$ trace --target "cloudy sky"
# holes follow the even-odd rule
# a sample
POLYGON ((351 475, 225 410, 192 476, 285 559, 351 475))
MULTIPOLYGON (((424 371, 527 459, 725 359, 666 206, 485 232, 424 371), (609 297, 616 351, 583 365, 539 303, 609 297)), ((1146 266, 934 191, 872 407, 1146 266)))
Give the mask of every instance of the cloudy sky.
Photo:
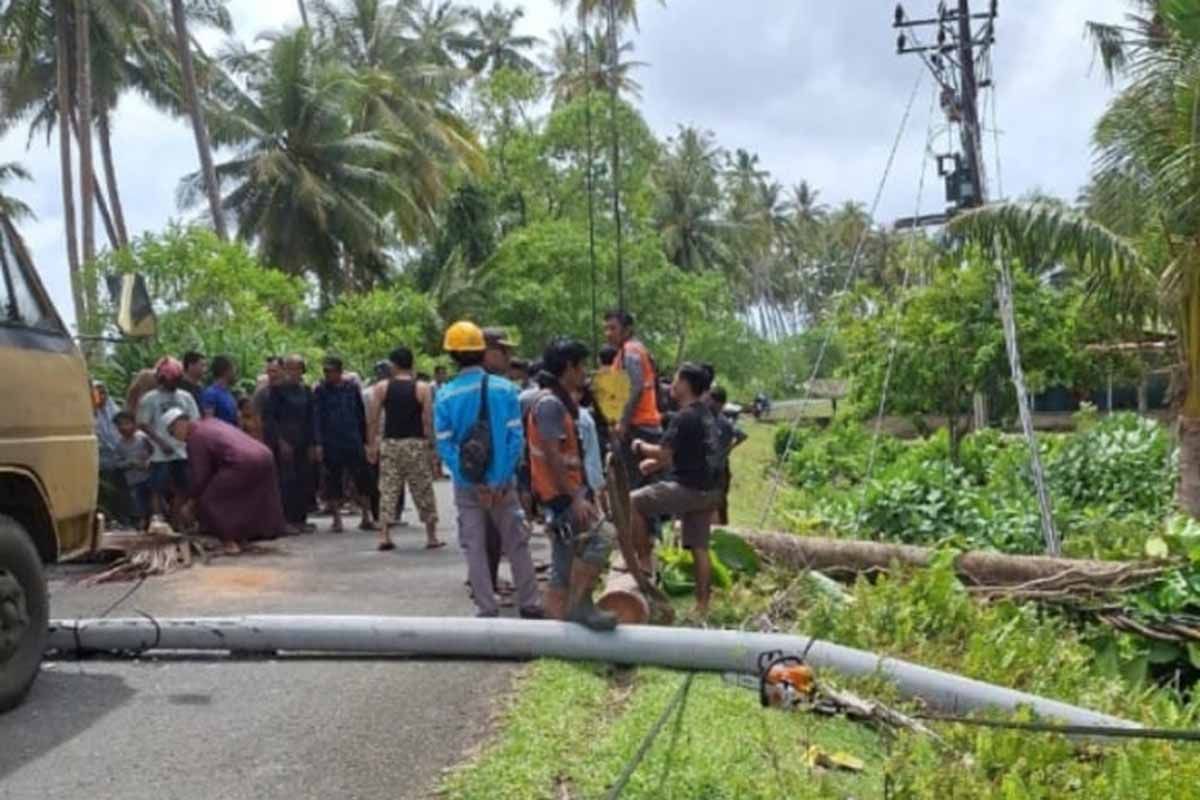
MULTIPOLYGON (((914 56, 896 57, 891 0, 672 0, 663 8, 646 0, 637 37, 637 58, 650 64, 637 76, 643 87, 642 108, 652 128, 665 137, 683 123, 711 129, 725 148, 745 148, 760 154, 764 166, 786 185, 805 179, 820 189, 822 201, 832 204, 854 199, 868 204, 875 192, 912 87, 922 68, 914 56)), ((1002 0, 995 59, 1001 169, 1005 195, 1016 196, 1036 188, 1071 199, 1086 180, 1090 161, 1089 132, 1111 94, 1083 36, 1085 19, 1117 21, 1128 8, 1128 0, 1002 0)), ((183 216, 174 201, 178 178, 197 168, 190 128, 129 97, 123 100, 115 120, 115 154, 130 234, 161 229, 169 219, 183 216)), ((34 181, 9 189, 33 207, 38 219, 22 225, 48 288, 65 318, 73 319, 62 235, 57 149, 39 138, 26 150, 26 133, 21 129, 0 140, 0 163, 19 160, 32 172, 34 181)), ((880 205, 881 222, 913 213, 929 115, 930 81, 925 80, 880 205)), ((258 33, 298 23, 295 0, 231 0, 238 36, 249 41, 258 33)), ((526 31, 549 40, 549 32, 566 22, 553 0, 523 0, 526 31)), ((922 213, 941 210, 941 187, 928 182, 922 213)), ((935 8, 935 0, 905 0, 912 17, 935 8)), ((484 7, 491 0, 463 0, 484 7)), ((989 170, 994 159, 989 135, 989 170)))

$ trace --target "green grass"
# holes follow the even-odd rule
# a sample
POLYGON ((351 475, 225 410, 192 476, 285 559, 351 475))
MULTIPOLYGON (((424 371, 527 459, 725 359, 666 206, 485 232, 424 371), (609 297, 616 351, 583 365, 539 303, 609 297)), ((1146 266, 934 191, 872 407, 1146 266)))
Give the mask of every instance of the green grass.
MULTIPOLYGON (((728 685, 719 675, 698 675, 693 682, 677 738, 672 721, 666 725, 621 795, 628 800, 656 798, 686 800, 698 798, 865 798, 882 796, 882 767, 887 757, 880 740, 869 728, 847 722, 762 709, 754 692, 728 685), (809 770, 803 757, 809 745, 858 757, 868 765, 862 774, 809 770)), ((506 798, 603 798, 684 681, 685 675, 655 668, 623 673, 624 682, 602 667, 543 661, 532 665, 526 684, 503 717, 503 734, 476 759, 449 776, 442 789, 450 800, 506 798)))
MULTIPOLYGON (((761 526, 763 510, 767 505, 775 478, 772 466, 775 460, 774 445, 775 425, 756 421, 747 417, 742 426, 749 436, 748 440, 735 450, 730 458, 733 480, 730 496, 730 522, 733 526, 757 528, 761 526)), ((764 527, 771 530, 784 530, 786 523, 781 511, 785 506, 784 497, 796 491, 784 480, 780 485, 770 514, 764 527)))

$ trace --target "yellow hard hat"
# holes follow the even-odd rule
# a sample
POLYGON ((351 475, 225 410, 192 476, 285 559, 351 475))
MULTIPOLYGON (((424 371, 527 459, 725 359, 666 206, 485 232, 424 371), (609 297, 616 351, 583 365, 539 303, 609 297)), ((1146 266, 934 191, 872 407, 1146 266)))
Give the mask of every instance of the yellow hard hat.
POLYGON ((475 324, 468 321, 458 321, 448 328, 444 340, 444 349, 449 352, 484 352, 486 347, 483 331, 475 324))

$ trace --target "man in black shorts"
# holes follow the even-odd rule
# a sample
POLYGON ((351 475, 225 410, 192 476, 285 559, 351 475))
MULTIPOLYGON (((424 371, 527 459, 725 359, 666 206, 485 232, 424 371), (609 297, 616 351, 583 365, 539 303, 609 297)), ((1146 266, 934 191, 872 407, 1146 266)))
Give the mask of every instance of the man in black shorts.
POLYGON ((658 446, 636 438, 632 444, 641 474, 648 476, 665 472, 664 480, 639 488, 631 494, 633 539, 639 552, 640 568, 650 571, 653 541, 650 535, 651 519, 657 516, 675 516, 681 520, 683 546, 693 552, 696 577, 697 615, 706 616, 711 592, 711 564, 708 551, 712 514, 720 502, 719 478, 721 451, 717 424, 708 406, 701 399, 711 384, 711 373, 696 364, 685 363, 679 369, 671 386, 671 393, 679 408, 658 446))

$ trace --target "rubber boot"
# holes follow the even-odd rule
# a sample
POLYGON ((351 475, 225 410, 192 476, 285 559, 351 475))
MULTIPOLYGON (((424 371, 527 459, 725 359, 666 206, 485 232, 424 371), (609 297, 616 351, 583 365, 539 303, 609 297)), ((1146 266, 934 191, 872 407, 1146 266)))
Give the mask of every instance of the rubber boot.
POLYGON ((592 596, 594 586, 600 574, 601 568, 576 559, 572 565, 568 594, 569 604, 566 621, 583 625, 593 631, 611 631, 616 628, 618 620, 615 614, 596 608, 593 603, 592 596))

